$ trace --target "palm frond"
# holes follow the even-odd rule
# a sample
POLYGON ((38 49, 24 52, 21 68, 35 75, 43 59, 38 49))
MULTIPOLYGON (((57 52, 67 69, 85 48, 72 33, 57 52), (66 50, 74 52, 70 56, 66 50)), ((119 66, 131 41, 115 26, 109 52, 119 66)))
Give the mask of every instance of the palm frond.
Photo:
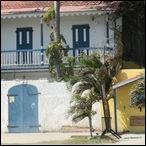
POLYGON ((146 105, 145 104, 145 74, 144 74, 139 77, 141 77, 138 81, 138 83, 133 85, 130 90, 130 96, 133 102, 133 106, 138 107, 146 105))
POLYGON ((91 54, 90 56, 85 54, 82 54, 79 62, 78 63, 79 67, 85 67, 83 68, 88 67, 89 70, 90 68, 93 69, 98 68, 102 66, 102 62, 100 60, 100 55, 98 54, 91 54))
POLYGON ((72 121, 76 123, 82 120, 86 117, 87 117, 87 114, 85 113, 81 113, 77 114, 77 113, 72 117, 72 121))

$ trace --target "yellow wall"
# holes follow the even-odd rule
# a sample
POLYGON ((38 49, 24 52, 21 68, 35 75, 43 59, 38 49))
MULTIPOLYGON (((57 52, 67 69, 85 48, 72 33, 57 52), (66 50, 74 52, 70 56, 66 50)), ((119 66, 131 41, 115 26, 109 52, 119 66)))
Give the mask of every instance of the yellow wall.
MULTIPOLYGON (((123 132, 127 131, 134 132, 145 132, 145 127, 143 126, 130 126, 130 116, 145 116, 145 110, 143 106, 141 113, 140 110, 140 109, 130 107, 130 99, 129 92, 130 88, 138 81, 134 81, 134 82, 128 84, 124 86, 120 87, 116 89, 116 100, 117 118, 117 124, 118 132, 123 132)), ((120 82, 130 78, 132 78, 138 75, 139 75, 144 72, 144 69, 122 69, 116 76, 117 82, 120 82)), ((110 112, 112 118, 111 121, 111 126, 114 131, 115 129, 114 112, 114 99, 110 99, 112 100, 109 100, 110 112)), ((102 117, 103 115, 103 110, 102 112, 102 117)))
MULTIPOLYGON (((133 132, 145 132, 145 127, 143 126, 130 126, 130 116, 145 116, 145 110, 143 107, 140 113, 140 109, 136 108, 134 108, 130 107, 130 100, 129 91, 132 85, 136 83, 137 82, 133 82, 133 83, 128 84, 117 89, 116 92, 116 100, 117 106, 116 104, 117 112, 117 120, 118 132, 130 131, 133 132)), ((112 114, 115 114, 113 113, 114 109, 113 110, 111 109, 112 114)), ((113 118, 114 120, 114 115, 113 118)), ((113 122, 112 124, 114 124, 113 122)))
POLYGON ((145 69, 123 69, 119 71, 116 75, 117 82, 119 82, 132 78, 141 74, 145 72, 145 69))

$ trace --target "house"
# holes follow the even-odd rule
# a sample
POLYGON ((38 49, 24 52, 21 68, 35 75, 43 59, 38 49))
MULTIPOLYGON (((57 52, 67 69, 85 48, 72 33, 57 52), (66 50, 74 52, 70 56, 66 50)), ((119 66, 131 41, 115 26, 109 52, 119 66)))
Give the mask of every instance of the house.
MULTIPOLYGON (((70 127, 88 127, 88 121, 84 120, 76 124, 72 124, 71 118, 65 119, 71 96, 71 92, 67 88, 67 83, 63 82, 59 83, 55 82, 49 74, 48 67, 49 62, 45 55, 45 50, 50 41, 49 35, 50 35, 51 26, 53 26, 53 21, 49 24, 44 23, 43 16, 46 10, 53 5, 53 1, 2 1, 1 4, 1 92, 1 108, 2 112, 1 119, 1 132, 33 132, 60 131, 67 126, 70 127)), ((108 46, 110 50, 107 51, 115 52, 114 34, 115 34, 114 30, 110 29, 113 25, 114 22, 109 19, 109 15, 113 14, 119 3, 118 1, 114 1, 106 3, 99 1, 61 1, 60 14, 60 22, 61 34, 63 34, 70 48, 68 56, 77 56, 82 49, 87 55, 94 51, 104 54, 108 46)), ((101 119, 100 104, 96 103, 95 108, 98 113, 93 119, 93 127, 98 130, 101 130, 101 119)), ((121 33, 121 17, 115 21, 121 33)))
POLYGON ((132 107, 131 106, 132 103, 131 98, 129 95, 130 88, 135 84, 140 77, 139 76, 140 74, 145 72, 144 69, 122 69, 116 76, 117 82, 114 86, 113 84, 113 90, 115 97, 115 98, 110 100, 109 103, 110 107, 111 121, 111 128, 117 132, 128 132, 126 131, 133 132, 145 132, 145 108, 143 107, 140 109, 132 107))
MULTIPOLYGON (((6 2, 2 1, 1 22, 2 33, 1 34, 2 41, 1 50, 2 56, 1 61, 2 67, 2 71, 10 69, 25 69, 25 72, 28 67, 30 72, 29 64, 35 68, 42 68, 38 65, 43 65, 47 67, 48 61, 45 56, 44 51, 49 43, 50 41, 50 29, 53 23, 49 24, 45 24, 42 17, 48 7, 53 5, 52 1, 35 1, 26 2, 28 1, 10 2, 6 2), (8 41, 9 39, 9 43, 5 43, 8 41)), ((77 1, 79 2, 66 1, 62 1, 60 11, 61 22, 60 26, 61 30, 61 34, 63 34, 67 42, 71 49, 69 52, 69 56, 76 56, 79 52, 79 48, 85 49, 85 53, 90 53, 92 49, 101 51, 103 53, 109 39, 109 44, 112 49, 114 49, 114 32, 110 29, 113 22, 108 19, 109 15, 114 11, 118 4, 118 2, 114 1, 108 5, 96 1, 92 2, 88 1, 89 2, 77 1)), ((121 29, 121 19, 117 21, 121 29)))

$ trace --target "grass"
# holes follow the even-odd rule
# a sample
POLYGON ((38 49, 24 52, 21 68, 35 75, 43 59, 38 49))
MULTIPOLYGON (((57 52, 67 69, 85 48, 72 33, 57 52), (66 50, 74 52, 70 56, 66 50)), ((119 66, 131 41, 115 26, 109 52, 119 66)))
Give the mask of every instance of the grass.
POLYGON ((101 136, 94 136, 91 138, 88 137, 90 136, 71 136, 71 138, 67 140, 59 141, 55 141, 43 142, 37 143, 39 144, 58 145, 91 145, 102 144, 116 142, 116 140, 111 137, 107 136, 105 136, 101 138, 99 137, 101 136))

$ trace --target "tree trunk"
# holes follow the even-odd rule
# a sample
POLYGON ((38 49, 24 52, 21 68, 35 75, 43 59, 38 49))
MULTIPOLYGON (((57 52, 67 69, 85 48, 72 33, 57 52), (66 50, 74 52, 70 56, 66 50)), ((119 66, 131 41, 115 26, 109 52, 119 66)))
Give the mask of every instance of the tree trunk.
POLYGON ((59 42, 58 41, 60 37, 60 1, 54 1, 55 17, 54 24, 54 32, 55 42, 59 42))
POLYGON ((106 100, 106 96, 105 91, 104 84, 101 84, 102 94, 103 110, 104 112, 105 123, 106 129, 110 129, 110 114, 108 101, 106 100))
MULTIPOLYGON (((60 38, 60 1, 54 1, 55 16, 54 25, 54 38, 56 43, 58 43, 58 42, 60 38)), ((56 79, 57 81, 60 76, 61 78, 60 64, 61 64, 60 55, 59 51, 57 49, 56 56, 55 70, 56 74, 56 79)))
POLYGON ((91 116, 88 117, 89 121, 89 125, 90 137, 92 137, 92 120, 91 116))

